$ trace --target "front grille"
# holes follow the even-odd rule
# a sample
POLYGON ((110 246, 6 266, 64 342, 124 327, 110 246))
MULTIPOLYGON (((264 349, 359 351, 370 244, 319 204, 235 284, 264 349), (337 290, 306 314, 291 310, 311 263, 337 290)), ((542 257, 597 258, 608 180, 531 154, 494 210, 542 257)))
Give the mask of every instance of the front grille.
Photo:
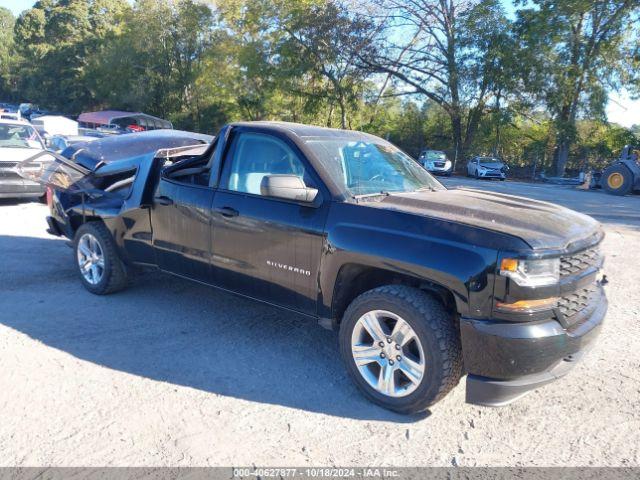
POLYGON ((18 164, 15 162, 0 162, 0 178, 21 178, 15 170, 12 169, 18 164))
POLYGON ((441 168, 445 166, 445 162, 434 162, 434 166, 437 167, 441 168))
POLYGON ((595 308, 596 304, 596 296, 599 295, 599 289, 596 283, 588 287, 566 295, 560 298, 558 305, 558 311, 563 315, 562 323, 566 326, 571 326, 580 318, 580 314, 584 312, 587 307, 591 306, 595 308))
POLYGON ((560 274, 563 277, 577 274, 591 267, 599 267, 602 261, 599 246, 596 246, 568 256, 561 257, 560 274))

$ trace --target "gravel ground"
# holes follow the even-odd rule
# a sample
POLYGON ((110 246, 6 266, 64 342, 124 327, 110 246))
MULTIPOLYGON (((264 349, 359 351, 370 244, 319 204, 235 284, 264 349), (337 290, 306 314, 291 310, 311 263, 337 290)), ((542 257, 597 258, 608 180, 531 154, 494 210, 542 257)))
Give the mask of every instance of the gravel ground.
POLYGON ((0 466, 211 466, 215 465, 464 466, 640 466, 640 259, 640 197, 620 198, 565 188, 516 183, 447 179, 447 185, 467 185, 554 201, 596 216, 606 227, 605 247, 610 309, 600 340, 582 362, 566 377, 498 410, 464 404, 464 381, 426 416, 404 417, 382 410, 363 399, 349 381, 340 362, 334 334, 290 314, 161 274, 145 274, 126 292, 104 298, 85 292, 75 274, 71 251, 63 241, 45 234, 46 207, 32 202, 0 202, 0 466))

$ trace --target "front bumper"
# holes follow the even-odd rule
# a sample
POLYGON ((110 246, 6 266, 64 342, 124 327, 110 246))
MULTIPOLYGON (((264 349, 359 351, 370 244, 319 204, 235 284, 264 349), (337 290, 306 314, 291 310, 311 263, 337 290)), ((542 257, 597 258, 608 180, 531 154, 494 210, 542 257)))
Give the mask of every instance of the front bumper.
POLYGON ((447 168, 448 167, 440 167, 435 166, 431 167, 426 167, 429 172, 433 174, 440 175, 449 175, 453 172, 451 171, 453 170, 451 166, 447 168))
POLYGON ((497 178, 504 179, 506 178, 506 174, 504 172, 500 171, 487 171, 483 172, 481 170, 478 174, 480 178, 497 178))
POLYGON ((489 406, 500 406, 510 403, 532 390, 557 379, 569 372, 588 349, 599 332, 607 310, 606 298, 603 293, 598 299, 598 304, 582 319, 566 330, 555 318, 539 322, 517 323, 498 321, 485 321, 462 318, 460 324, 462 344, 465 366, 468 373, 466 399, 468 403, 489 406))

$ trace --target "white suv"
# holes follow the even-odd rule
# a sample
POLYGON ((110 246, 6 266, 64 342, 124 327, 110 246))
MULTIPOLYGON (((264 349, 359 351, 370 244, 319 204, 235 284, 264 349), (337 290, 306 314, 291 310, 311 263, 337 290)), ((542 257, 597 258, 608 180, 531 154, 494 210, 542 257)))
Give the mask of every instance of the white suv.
POLYGON ((0 198, 42 197, 46 190, 40 184, 23 179, 18 173, 18 167, 21 162, 33 156, 39 152, 45 150, 45 146, 40 136, 33 126, 24 120, 16 120, 0 119, 0 198))

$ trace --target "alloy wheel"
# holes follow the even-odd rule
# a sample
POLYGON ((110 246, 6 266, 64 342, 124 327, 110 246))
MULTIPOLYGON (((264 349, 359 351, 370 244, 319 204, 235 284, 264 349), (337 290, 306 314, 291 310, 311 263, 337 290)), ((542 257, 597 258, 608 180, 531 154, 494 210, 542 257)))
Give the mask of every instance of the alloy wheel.
POLYGON ((379 393, 392 397, 401 397, 411 394, 420 384, 425 374, 425 355, 421 344, 416 333, 410 325, 399 316, 391 312, 380 310, 373 310, 362 315, 355 324, 351 339, 351 349, 354 361, 359 372, 368 384, 379 393))
POLYGON ((86 281, 93 285, 99 284, 105 272, 105 260, 102 248, 95 236, 90 233, 84 233, 78 241, 77 250, 77 259, 80 271, 86 281))

